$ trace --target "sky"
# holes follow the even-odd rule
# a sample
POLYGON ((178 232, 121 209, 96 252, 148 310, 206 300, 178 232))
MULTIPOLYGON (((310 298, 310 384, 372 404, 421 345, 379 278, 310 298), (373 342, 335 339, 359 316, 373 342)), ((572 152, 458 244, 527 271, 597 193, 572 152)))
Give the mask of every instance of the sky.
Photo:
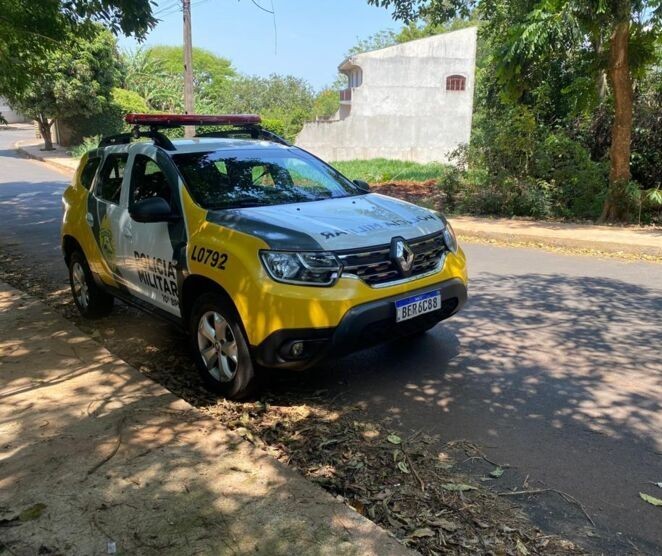
MULTIPOLYGON (((194 46, 204 48, 230 60, 235 68, 242 74, 266 76, 272 73, 287 74, 306 79, 317 90, 332 83, 337 74, 337 68, 346 52, 361 39, 385 29, 396 29, 401 26, 392 19, 389 10, 368 5, 367 0, 254 0, 262 7, 275 12, 275 30, 274 16, 257 7, 253 0, 192 0, 192 34, 194 46)), ((179 46, 182 42, 182 17, 179 0, 160 0, 155 12, 161 20, 148 36, 144 44, 148 46, 160 44, 179 46)), ((138 44, 134 39, 123 38, 119 40, 121 48, 135 49, 138 44)))

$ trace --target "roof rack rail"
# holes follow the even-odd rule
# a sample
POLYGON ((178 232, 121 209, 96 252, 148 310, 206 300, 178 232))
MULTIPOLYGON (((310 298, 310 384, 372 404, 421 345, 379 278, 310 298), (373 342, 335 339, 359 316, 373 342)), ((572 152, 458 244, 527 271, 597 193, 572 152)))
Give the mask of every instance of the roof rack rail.
POLYGON ((273 142, 281 144, 285 146, 293 146, 282 137, 257 125, 248 125, 226 130, 197 133, 195 137, 201 137, 199 138, 210 137, 223 138, 244 136, 248 136, 254 140, 261 140, 273 142))
POLYGON ((135 126, 132 132, 103 137, 100 141, 98 147, 100 148, 108 146, 124 144, 129 144, 132 140, 144 137, 152 139, 154 144, 166 150, 176 150, 173 144, 168 137, 154 129, 147 131, 140 130, 138 126, 135 126))
POLYGON ((130 143, 134 139, 145 137, 153 139, 155 145, 167 150, 176 150, 170 139, 158 130, 161 129, 170 129, 185 126, 229 126, 229 129, 198 133, 195 137, 216 137, 221 138, 247 135, 254 139, 259 139, 278 143, 287 146, 292 146, 285 139, 261 127, 261 119, 259 115, 249 114, 206 115, 186 114, 142 114, 130 113, 125 116, 125 121, 134 126, 132 132, 105 137, 100 140, 99 147, 130 143), (140 126, 148 126, 150 130, 142 130, 140 126))

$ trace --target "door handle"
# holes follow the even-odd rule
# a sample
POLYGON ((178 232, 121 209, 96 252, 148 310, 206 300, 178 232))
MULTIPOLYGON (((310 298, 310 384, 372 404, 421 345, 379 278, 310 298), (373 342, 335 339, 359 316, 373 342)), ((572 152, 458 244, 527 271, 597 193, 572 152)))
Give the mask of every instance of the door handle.
POLYGON ((130 240, 133 236, 131 230, 127 228, 124 228, 122 233, 124 237, 130 240))
POLYGON ((86 219, 87 223, 90 227, 93 227, 94 221, 93 215, 92 214, 88 212, 86 215, 86 219))

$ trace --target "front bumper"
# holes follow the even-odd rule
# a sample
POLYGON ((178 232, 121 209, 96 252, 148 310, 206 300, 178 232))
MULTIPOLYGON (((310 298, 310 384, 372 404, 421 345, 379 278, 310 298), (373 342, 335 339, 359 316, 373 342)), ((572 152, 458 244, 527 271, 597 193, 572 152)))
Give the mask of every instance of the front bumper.
POLYGON ((275 331, 252 349, 255 360, 259 364, 266 367, 300 370, 310 367, 329 355, 338 356, 369 347, 376 344, 424 330, 458 312, 467 300, 467 288, 461 279, 450 279, 414 290, 358 305, 348 310, 337 326, 328 328, 286 329, 275 331), (438 311, 431 312, 400 323, 396 323, 395 301, 436 290, 441 290, 442 306, 438 311), (290 350, 295 342, 303 342, 303 352, 297 357, 292 356, 290 350))

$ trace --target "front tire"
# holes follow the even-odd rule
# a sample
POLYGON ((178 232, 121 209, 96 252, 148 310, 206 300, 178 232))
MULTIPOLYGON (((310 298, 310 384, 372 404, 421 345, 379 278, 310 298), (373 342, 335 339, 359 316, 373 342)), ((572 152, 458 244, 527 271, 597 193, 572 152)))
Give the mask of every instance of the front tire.
POLYGON ((112 311, 114 300, 113 296, 102 290, 95 282, 86 259, 81 251, 76 251, 71 254, 69 261, 69 273, 70 283, 74 301, 81 315, 86 318, 94 319, 106 316, 112 311))
POLYGON ((211 390, 230 399, 244 399, 253 393, 257 385, 257 378, 245 334, 235 309, 223 296, 215 293, 208 293, 199 297, 192 308, 189 326, 191 345, 196 365, 206 386, 211 390))

